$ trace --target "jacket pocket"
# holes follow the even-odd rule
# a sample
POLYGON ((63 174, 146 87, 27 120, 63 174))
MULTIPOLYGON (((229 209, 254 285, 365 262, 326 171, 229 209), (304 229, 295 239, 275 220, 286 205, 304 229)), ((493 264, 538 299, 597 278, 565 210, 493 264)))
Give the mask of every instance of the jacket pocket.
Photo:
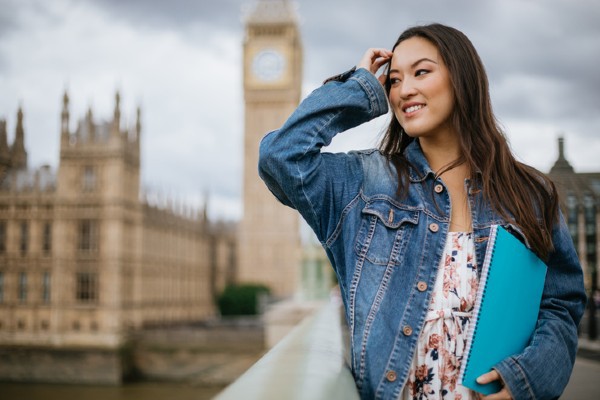
MULTIPOLYGON (((403 246, 409 238, 406 232, 409 228, 417 225, 419 218, 419 210, 400 206, 385 199, 378 199, 367 202, 361 213, 361 225, 357 234, 354 248, 357 256, 366 258, 370 263, 378 265, 388 265, 393 254, 398 260, 398 254, 403 246)), ((394 259, 392 263, 397 263, 394 259)))

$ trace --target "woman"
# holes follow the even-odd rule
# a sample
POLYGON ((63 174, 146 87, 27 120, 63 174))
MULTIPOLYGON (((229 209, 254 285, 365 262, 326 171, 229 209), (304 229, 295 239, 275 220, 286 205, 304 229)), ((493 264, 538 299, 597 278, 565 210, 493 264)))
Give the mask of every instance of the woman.
POLYGON ((392 49, 369 49, 355 68, 331 79, 305 99, 280 130, 268 134, 261 142, 259 172, 269 188, 281 202, 298 210, 315 232, 324 247, 338 276, 351 337, 352 371, 362 398, 401 399, 475 399, 479 395, 456 383, 470 317, 491 225, 501 224, 544 259, 549 266, 536 329, 526 350, 497 364, 492 371, 479 378, 480 384, 500 380, 504 388, 484 399, 557 399, 569 380, 577 345, 577 326, 583 312, 585 300, 581 268, 565 223, 560 215, 555 187, 543 174, 516 161, 492 113, 485 70, 472 44, 461 31, 438 24, 410 28, 402 34, 392 49), (339 154, 320 152, 337 134, 388 112, 388 102, 394 114, 379 149, 339 154), (374 74, 387 63, 388 71, 377 79, 374 74))

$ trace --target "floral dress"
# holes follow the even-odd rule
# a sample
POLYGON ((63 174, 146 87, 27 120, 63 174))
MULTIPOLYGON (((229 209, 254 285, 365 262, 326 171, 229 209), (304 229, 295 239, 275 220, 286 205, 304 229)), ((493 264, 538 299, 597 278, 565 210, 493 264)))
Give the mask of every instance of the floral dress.
POLYGON ((406 400, 421 400, 430 399, 464 400, 477 399, 476 394, 467 388, 457 384, 457 380, 464 350, 471 312, 475 301, 478 285, 478 278, 475 258, 473 237, 472 233, 450 232, 447 237, 443 257, 437 276, 424 327, 419 337, 416 351, 414 355, 406 384, 399 399, 406 400))

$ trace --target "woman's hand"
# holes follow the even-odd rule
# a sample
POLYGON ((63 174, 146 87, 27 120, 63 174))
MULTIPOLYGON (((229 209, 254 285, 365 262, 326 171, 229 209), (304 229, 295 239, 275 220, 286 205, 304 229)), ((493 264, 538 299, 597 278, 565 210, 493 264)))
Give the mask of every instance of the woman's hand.
POLYGON ((503 388, 499 392, 486 396, 479 394, 479 400, 511 400, 513 399, 508 389, 504 384, 500 375, 496 370, 492 370, 492 371, 482 375, 477 378, 477 383, 481 384, 485 384, 489 383, 493 381, 500 380, 502 384, 503 388))
MULTIPOLYGON (((393 53, 389 50, 382 48, 369 48, 365 53, 357 65, 357 69, 360 68, 364 68, 371 72, 374 76, 380 68, 384 65, 390 61, 393 53)), ((386 74, 381 74, 378 78, 382 85, 384 85, 387 78, 386 74)))

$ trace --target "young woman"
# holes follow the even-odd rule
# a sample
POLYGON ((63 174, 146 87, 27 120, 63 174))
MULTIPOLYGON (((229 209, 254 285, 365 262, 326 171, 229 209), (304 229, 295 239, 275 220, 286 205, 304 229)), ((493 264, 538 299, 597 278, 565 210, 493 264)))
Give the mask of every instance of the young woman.
POLYGON ((491 224, 503 225, 548 263, 548 269, 538 323, 527 349, 497 364, 492 371, 479 378, 480 384, 500 380, 504 388, 484 399, 557 399, 567 384, 575 358, 577 343, 577 326, 584 309, 585 298, 581 268, 570 237, 560 212, 554 185, 543 174, 515 160, 493 114, 484 67, 471 42, 458 30, 437 24, 410 28, 402 34, 392 49, 369 49, 355 68, 331 79, 305 99, 280 130, 269 133, 261 142, 259 172, 269 188, 281 202, 298 210, 315 232, 327 252, 339 280, 351 337, 352 371, 362 398, 395 399, 476 399, 479 395, 456 383, 491 224), (388 105, 394 114, 379 149, 338 154, 320 152, 337 134, 388 112, 388 105), (386 64, 389 70, 378 78, 374 74, 386 64))

